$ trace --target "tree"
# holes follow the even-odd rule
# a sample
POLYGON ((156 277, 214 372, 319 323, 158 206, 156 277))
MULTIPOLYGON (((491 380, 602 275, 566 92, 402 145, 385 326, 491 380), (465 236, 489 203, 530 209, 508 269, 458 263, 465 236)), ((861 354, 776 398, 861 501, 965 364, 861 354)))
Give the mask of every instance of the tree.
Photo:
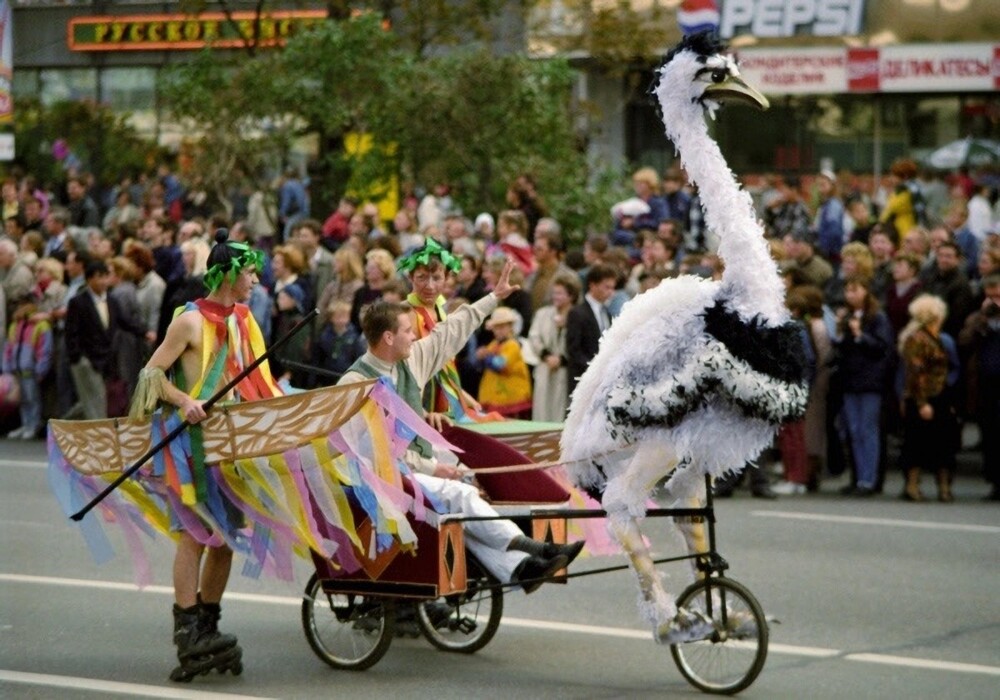
POLYGON ((14 130, 18 153, 15 163, 44 182, 57 183, 65 178, 65 161, 56 160, 52 146, 61 139, 79 162, 78 171, 92 173, 98 182, 105 184, 118 181, 123 175, 147 170, 162 156, 162 149, 143 137, 129 124, 128 115, 115 113, 108 106, 89 101, 60 101, 48 106, 44 105, 36 98, 19 98, 15 115, 14 130))

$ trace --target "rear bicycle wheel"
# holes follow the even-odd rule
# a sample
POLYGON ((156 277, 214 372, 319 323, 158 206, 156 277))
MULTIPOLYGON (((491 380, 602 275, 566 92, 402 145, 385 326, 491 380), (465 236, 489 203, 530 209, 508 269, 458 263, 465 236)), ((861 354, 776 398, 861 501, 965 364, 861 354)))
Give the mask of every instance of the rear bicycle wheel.
POLYGON ((394 616, 390 604, 381 599, 351 594, 328 594, 323 591, 322 584, 317 575, 313 573, 303 594, 302 619, 305 634, 310 646, 319 658, 334 668, 349 670, 364 670, 378 662, 388 650, 394 634, 394 616))
POLYGON ((766 660, 768 645, 768 629, 762 608, 754 596, 742 585, 728 578, 708 577, 689 586, 681 595, 677 602, 678 607, 701 612, 711 619, 715 628, 711 636, 703 640, 671 645, 671 655, 681 673, 690 683, 704 692, 716 694, 734 694, 748 688, 760 673, 766 660))
POLYGON ((503 611, 503 593, 498 581, 470 556, 467 560, 467 588, 465 592, 444 597, 417 605, 417 618, 424 635, 433 646, 444 651, 472 654, 482 648, 492 640, 498 629, 503 611))

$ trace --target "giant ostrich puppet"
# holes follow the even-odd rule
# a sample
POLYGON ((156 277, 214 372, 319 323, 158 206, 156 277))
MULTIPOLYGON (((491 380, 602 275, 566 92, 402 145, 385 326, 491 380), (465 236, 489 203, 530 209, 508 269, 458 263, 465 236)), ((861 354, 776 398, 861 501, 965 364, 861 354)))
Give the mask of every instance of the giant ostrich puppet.
POLYGON ((651 91, 658 100, 667 135, 676 146, 689 177, 699 188, 708 227, 720 237, 719 253, 727 265, 719 283, 690 276, 667 280, 625 305, 620 316, 601 339, 600 349, 576 386, 561 442, 563 459, 578 485, 602 491, 602 504, 609 515, 610 528, 628 554, 638 576, 646 614, 659 641, 675 642, 699 622, 697 613, 679 610, 662 586, 637 525, 651 491, 661 478, 672 472, 666 487, 673 498, 688 500, 702 497, 705 473, 716 477, 741 469, 771 443, 777 426, 804 413, 808 387, 802 380, 802 343, 799 329, 788 321, 783 285, 747 192, 739 188, 715 141, 709 136, 703 112, 713 115, 723 101, 742 101, 766 110, 767 100, 742 80, 735 62, 712 35, 704 33, 687 37, 667 55, 651 91))

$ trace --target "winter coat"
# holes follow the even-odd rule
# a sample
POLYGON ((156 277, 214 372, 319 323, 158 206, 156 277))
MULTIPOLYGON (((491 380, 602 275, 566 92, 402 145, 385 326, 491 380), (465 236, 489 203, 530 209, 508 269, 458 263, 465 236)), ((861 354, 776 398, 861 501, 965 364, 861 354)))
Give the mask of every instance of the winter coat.
POLYGON ((841 338, 833 341, 836 351, 836 368, 839 385, 844 393, 882 393, 889 381, 894 351, 893 333, 887 317, 883 312, 879 311, 873 315, 862 320, 862 333, 857 339, 846 329, 841 338))

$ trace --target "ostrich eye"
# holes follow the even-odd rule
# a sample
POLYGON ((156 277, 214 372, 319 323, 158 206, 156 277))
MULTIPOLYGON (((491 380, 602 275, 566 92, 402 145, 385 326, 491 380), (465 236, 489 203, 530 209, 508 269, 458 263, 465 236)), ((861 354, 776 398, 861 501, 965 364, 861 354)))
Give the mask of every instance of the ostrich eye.
POLYGON ((715 68, 711 74, 711 78, 714 83, 721 83, 728 77, 728 72, 723 68, 715 68))

